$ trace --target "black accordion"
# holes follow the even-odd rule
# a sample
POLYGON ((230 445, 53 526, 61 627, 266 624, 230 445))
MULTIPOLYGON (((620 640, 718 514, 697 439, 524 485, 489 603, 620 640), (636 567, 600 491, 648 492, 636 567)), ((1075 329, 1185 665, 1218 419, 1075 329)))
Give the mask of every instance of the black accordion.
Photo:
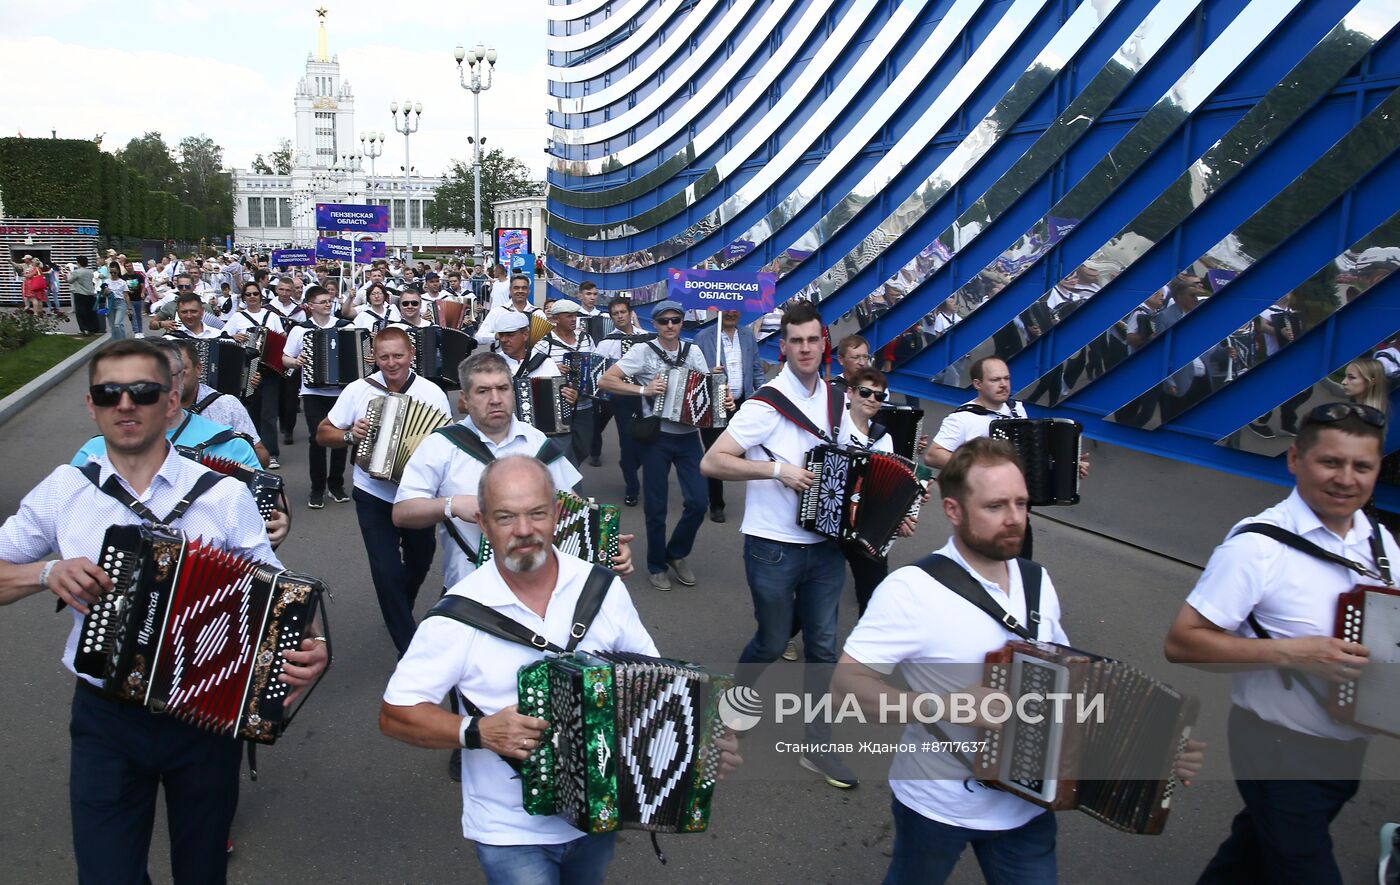
POLYGON ((917 479, 915 464, 897 455, 822 443, 807 453, 804 467, 815 475, 813 484, 799 495, 797 523, 803 529, 837 540, 855 542, 871 557, 885 556, 891 548, 900 525, 907 517, 917 518, 925 486, 917 479))
POLYGON ((601 378, 615 362, 596 353, 586 352, 569 352, 562 355, 559 364, 560 370, 578 392, 580 397, 598 398, 602 395, 601 378))
POLYGON ((341 387, 372 374, 375 368, 368 362, 371 352, 371 334, 365 329, 349 327, 337 327, 328 329, 308 328, 303 339, 303 383, 308 387, 341 387))
POLYGON ((626 653, 572 654, 549 657, 521 668, 518 675, 519 713, 546 719, 551 723, 538 747, 521 766, 522 797, 525 810, 534 815, 559 815, 584 833, 604 833, 620 828, 682 833, 702 832, 708 827, 713 792, 718 779, 720 752, 713 742, 724 730, 718 709, 720 699, 733 685, 733 678, 682 662, 626 653))
POLYGON ((439 382, 442 386, 454 389, 459 388, 458 371, 459 364, 474 351, 477 341, 470 335, 455 329, 435 326, 406 329, 414 346, 415 371, 421 376, 439 382))
POLYGON ((721 428, 727 426, 728 412, 725 406, 725 396, 728 386, 727 379, 724 373, 699 372, 683 367, 666 369, 667 390, 657 398, 654 412, 664 419, 699 428, 721 428))
POLYGON ((889 437, 895 453, 917 463, 922 452, 919 441, 923 435, 924 410, 907 405, 895 405, 889 404, 881 407, 872 422, 884 426, 889 437))
POLYGON ((1051 643, 1014 641, 986 656, 986 684, 1008 695, 1015 712, 999 730, 980 730, 981 749, 975 759, 975 776, 992 786, 1051 810, 1079 810, 1116 829, 1139 834, 1160 834, 1166 823, 1175 786, 1174 763, 1184 750, 1198 711, 1198 701, 1122 662, 1051 643), (1049 697, 1057 692, 1074 702, 1054 705, 1049 697))
POLYGON ((593 316, 578 315, 577 327, 585 332, 593 342, 600 342, 616 330, 609 314, 603 313, 593 316))
POLYGON ((354 463, 374 478, 398 483, 402 478, 403 470, 413 453, 428 435, 451 423, 451 418, 426 403, 404 394, 388 393, 368 401, 365 419, 370 426, 366 438, 357 444, 354 463))
MULTIPOLYGON (((564 489, 556 492, 556 518, 552 544, 564 553, 609 568, 619 551, 620 511, 616 505, 596 503, 593 498, 584 498, 564 489)), ((478 568, 494 556, 492 546, 483 533, 476 562, 478 568)))
POLYGON ((78 672, 101 680, 103 692, 223 736, 273 744, 297 712, 285 707, 291 688, 280 681, 286 652, 298 649, 318 611, 325 625, 322 598, 327 589, 320 581, 212 548, 166 527, 146 525, 111 526, 104 535, 99 563, 114 585, 93 604, 81 625, 74 667, 78 672))
POLYGON ((574 405, 563 398, 562 389, 570 386, 568 376, 561 376, 517 378, 514 382, 517 418, 523 422, 530 424, 547 435, 558 435, 571 433, 574 405))
POLYGON ((233 477, 248 487, 264 520, 270 517, 274 510, 284 509, 284 481, 278 474, 251 468, 239 462, 212 455, 198 448, 176 445, 177 453, 221 474, 233 477))
POLYGON ((193 340, 202 366, 200 381, 219 392, 244 399, 255 391, 251 383, 253 372, 250 350, 230 339, 207 338, 193 340))
POLYGON ((1395 703, 1400 689, 1399 671, 1395 665, 1400 662, 1400 589, 1375 586, 1358 586, 1338 598, 1334 636, 1365 645, 1370 652, 1370 663, 1356 680, 1330 684, 1329 712, 1335 719, 1372 731, 1400 737, 1400 711, 1395 703))
POLYGON ((989 434, 992 438, 1006 440, 1012 444, 1021 460, 1031 506, 1070 505, 1079 503, 1079 462, 1081 454, 1082 425, 1072 420, 1061 418, 1030 419, 1014 418, 997 418, 990 423, 989 434))

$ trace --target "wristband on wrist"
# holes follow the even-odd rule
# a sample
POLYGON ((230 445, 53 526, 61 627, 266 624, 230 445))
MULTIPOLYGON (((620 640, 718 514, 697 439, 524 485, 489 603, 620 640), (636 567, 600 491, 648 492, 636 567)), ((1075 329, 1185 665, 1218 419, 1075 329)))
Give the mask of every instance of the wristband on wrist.
POLYGON ((42 569, 39 576, 39 585, 42 590, 47 591, 50 589, 49 582, 50 575, 58 563, 58 560, 51 560, 46 563, 42 569))
POLYGON ((779 480, 781 475, 781 463, 776 461, 773 466, 772 480, 779 480))
POLYGON ((444 521, 452 519, 453 515, 452 496, 450 495, 445 497, 444 514, 444 521))

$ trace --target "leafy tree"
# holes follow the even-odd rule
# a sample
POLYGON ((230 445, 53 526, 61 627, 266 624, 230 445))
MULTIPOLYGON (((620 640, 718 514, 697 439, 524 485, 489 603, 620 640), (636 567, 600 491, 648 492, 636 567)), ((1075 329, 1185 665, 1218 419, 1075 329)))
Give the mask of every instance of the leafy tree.
POLYGON ((175 192, 181 191, 181 178, 180 169, 162 135, 159 131, 149 131, 140 137, 132 138, 124 148, 117 151, 117 155, 131 170, 140 174, 146 178, 151 189, 175 192))
POLYGON ((250 165, 251 169, 254 173, 268 175, 273 174, 273 169, 268 164, 261 153, 255 156, 250 165))
POLYGON ((280 141, 277 149, 265 155, 260 153, 255 156, 250 165, 252 172, 260 174, 268 174, 289 175, 292 171, 294 150, 290 139, 284 138, 280 141))
MULTIPOLYGON (((506 156, 501 149, 493 149, 482 155, 481 169, 482 224, 488 229, 491 225, 490 207, 495 201, 544 193, 544 184, 531 178, 529 168, 517 158, 506 156)), ((455 229, 472 230, 474 219, 474 183, 471 162, 454 160, 442 184, 438 187, 426 218, 432 230, 455 229)))

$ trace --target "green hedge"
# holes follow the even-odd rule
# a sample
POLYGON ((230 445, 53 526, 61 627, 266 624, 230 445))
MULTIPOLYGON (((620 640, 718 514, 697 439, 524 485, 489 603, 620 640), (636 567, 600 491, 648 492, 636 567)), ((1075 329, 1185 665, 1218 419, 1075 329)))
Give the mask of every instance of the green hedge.
POLYGON ((38 217, 97 218, 102 235, 192 241, 205 237, 220 238, 231 229, 232 219, 219 218, 217 211, 207 211, 182 203, 177 195, 151 189, 146 178, 132 171, 114 155, 101 151, 94 142, 68 139, 0 138, 0 200, 8 217, 38 217))

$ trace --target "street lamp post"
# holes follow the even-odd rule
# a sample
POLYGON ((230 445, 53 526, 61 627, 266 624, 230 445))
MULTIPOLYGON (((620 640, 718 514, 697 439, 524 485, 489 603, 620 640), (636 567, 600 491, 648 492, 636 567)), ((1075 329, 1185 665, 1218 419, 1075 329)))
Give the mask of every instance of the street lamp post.
POLYGON ((398 120, 399 102, 391 102, 390 108, 394 123, 395 131, 404 135, 405 139, 404 188, 406 242, 404 255, 411 256, 411 248, 412 228, 408 193, 411 171, 412 169, 409 156, 409 136, 418 131, 422 108, 421 103, 415 103, 410 100, 405 100, 402 109, 403 121, 401 129, 398 120))
POLYGON ((465 50, 461 45, 455 46, 454 54, 459 70, 459 79, 461 86, 473 94, 473 127, 474 229, 473 255, 475 264, 480 267, 483 257, 481 230, 481 193, 480 186, 482 141, 480 133, 479 97, 481 92, 491 89, 494 69, 498 56, 497 50, 477 44, 472 50, 465 50), (461 65, 465 59, 468 63, 470 78, 461 65), (487 76, 483 85, 481 74, 483 67, 487 76))

